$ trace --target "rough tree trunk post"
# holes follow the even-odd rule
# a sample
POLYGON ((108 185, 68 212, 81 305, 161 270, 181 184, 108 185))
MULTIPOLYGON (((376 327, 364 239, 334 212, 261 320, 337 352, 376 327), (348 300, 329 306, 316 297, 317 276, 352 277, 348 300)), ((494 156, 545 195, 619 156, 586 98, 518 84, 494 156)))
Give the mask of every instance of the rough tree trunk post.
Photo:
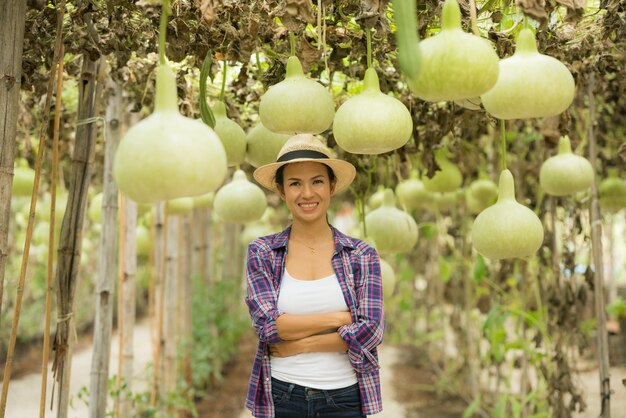
MULTIPOLYGON (((593 258, 595 267, 594 282, 594 289, 595 311, 597 318, 597 340, 599 367, 601 406, 600 418, 610 418, 611 414, 610 407, 610 388, 608 342, 608 337, 606 327, 606 320, 604 294, 604 262, 602 240, 602 224, 599 210, 597 186, 594 180, 592 184, 590 214, 593 258)), ((590 72, 588 83, 589 115, 589 159, 592 167, 597 167, 597 154, 594 128, 595 122, 595 74, 590 72)))
POLYGON ((105 145, 105 155, 103 179, 102 218, 102 231, 100 239, 100 253, 96 289, 96 307, 94 329, 94 347, 90 372, 89 405, 89 418, 105 418, 108 390, 109 365, 114 301, 113 299, 117 267, 118 209, 118 189, 113 177, 113 161, 120 138, 120 126, 122 95, 121 87, 116 83, 111 81, 109 88, 109 99, 106 112, 107 134, 105 145))
POLYGON ((179 326, 182 341, 184 345, 183 357, 182 362, 183 374, 188 385, 188 389, 192 387, 191 358, 192 328, 191 267, 191 251, 192 233, 190 219, 193 214, 186 214, 180 217, 179 236, 180 249, 179 260, 179 287, 180 291, 179 300, 180 319, 179 326))
POLYGON ((134 416, 132 410, 132 399, 126 397, 126 393, 132 393, 132 384, 134 353, 134 335, 136 300, 136 281, 135 281, 137 266, 136 231, 137 217, 137 203, 124 197, 125 221, 124 242, 123 246, 124 252, 123 291, 124 298, 122 310, 122 318, 117 320, 123 321, 120 337, 122 342, 121 353, 121 366, 120 375, 126 386, 125 392, 121 397, 120 402, 120 417, 129 417, 134 416))
POLYGON ((10 218, 10 204, 11 200, 16 144, 16 130, 19 106, 19 97, 21 82, 21 74, 26 5, 26 1, 1 1, 0 6, 0 313, 2 309, 5 267, 8 255, 8 229, 10 218))
POLYGON ((60 233, 56 274, 57 290, 57 329, 55 334, 54 347, 55 354, 53 366, 53 371, 58 382, 58 401, 57 418, 67 418, 69 405, 69 393, 71 370, 71 352, 74 339, 74 298, 77 282, 80 259, 83 224, 87 204, 89 183, 95 154, 96 134, 96 121, 92 119, 97 115, 97 107, 99 92, 101 85, 97 80, 99 64, 84 54, 79 89, 78 124, 76 130, 68 199, 67 206, 60 233))

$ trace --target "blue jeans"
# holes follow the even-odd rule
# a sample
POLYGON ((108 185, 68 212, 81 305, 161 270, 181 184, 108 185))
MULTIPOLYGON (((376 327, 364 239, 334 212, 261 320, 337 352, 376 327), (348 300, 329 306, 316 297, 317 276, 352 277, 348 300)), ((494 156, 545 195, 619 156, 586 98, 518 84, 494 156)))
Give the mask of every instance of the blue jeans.
POLYGON ((272 394, 275 410, 275 418, 367 418, 361 411, 361 401, 359 389, 357 384, 344 388, 332 390, 319 390, 285 382, 272 378, 272 394))

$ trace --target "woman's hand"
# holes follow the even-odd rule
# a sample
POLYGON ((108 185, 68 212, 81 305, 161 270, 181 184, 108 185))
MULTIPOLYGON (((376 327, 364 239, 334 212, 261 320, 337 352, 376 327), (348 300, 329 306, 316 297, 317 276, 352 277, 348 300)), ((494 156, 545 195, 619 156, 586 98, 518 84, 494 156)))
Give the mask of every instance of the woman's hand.
POLYGON ((275 344, 270 344, 269 347, 270 355, 274 357, 288 357, 296 355, 305 352, 302 343, 301 345, 301 340, 288 340, 275 344))

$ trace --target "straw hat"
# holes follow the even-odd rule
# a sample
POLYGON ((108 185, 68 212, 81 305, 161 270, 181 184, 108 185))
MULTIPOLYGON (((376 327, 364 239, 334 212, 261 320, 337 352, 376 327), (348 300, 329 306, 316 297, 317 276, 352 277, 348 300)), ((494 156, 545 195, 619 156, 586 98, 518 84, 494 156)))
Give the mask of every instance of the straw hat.
POLYGON ((276 162, 264 165, 256 169, 253 174, 254 178, 259 184, 268 189, 277 192, 278 190, 275 179, 276 173, 279 168, 290 163, 313 161, 325 164, 332 169, 336 177, 336 181, 334 193, 338 193, 349 186, 353 180, 356 174, 356 169, 352 164, 346 161, 337 159, 331 157, 331 151, 317 138, 313 135, 309 134, 298 134, 289 138, 278 154, 276 162))

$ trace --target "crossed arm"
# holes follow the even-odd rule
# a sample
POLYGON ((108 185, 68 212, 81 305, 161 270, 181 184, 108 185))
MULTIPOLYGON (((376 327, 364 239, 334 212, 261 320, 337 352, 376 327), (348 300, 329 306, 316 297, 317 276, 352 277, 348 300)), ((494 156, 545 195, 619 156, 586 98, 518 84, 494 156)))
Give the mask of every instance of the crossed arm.
POLYGON ((346 311, 329 313, 300 315, 292 314, 282 314, 276 320, 277 333, 283 341, 279 343, 270 345, 270 355, 278 357, 285 357, 308 352, 344 352, 348 350, 348 345, 340 336, 336 329, 341 326, 351 324, 352 320, 350 313, 346 311))

